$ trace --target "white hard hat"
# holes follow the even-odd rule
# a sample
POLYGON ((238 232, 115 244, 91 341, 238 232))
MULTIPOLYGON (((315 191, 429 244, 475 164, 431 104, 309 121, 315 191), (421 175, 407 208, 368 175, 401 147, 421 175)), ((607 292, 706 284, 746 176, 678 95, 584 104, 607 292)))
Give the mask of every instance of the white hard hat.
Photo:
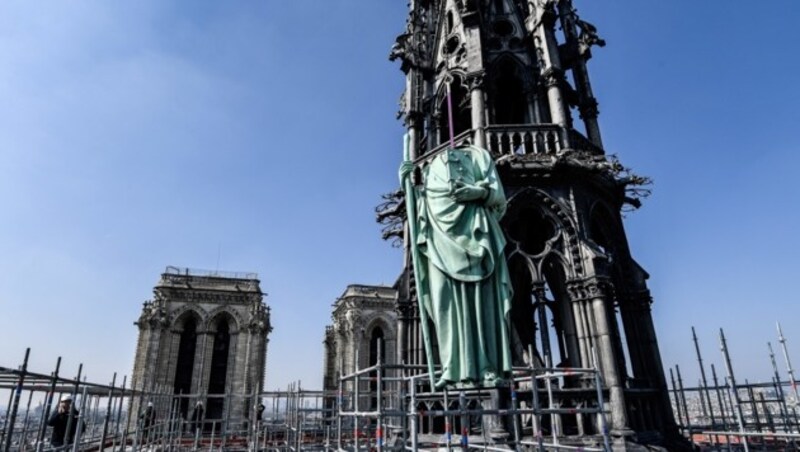
POLYGON ((70 403, 72 400, 72 396, 69 394, 65 394, 61 396, 60 401, 63 402, 69 401, 70 403))

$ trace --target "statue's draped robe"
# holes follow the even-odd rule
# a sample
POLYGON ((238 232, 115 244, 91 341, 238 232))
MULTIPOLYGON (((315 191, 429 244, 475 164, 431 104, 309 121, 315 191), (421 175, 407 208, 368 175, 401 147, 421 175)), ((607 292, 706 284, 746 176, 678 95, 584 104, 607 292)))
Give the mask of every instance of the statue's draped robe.
POLYGON ((417 199, 418 224, 416 241, 420 257, 417 291, 421 305, 434 324, 443 374, 437 384, 454 383, 495 384, 499 378, 511 370, 512 363, 508 331, 508 316, 511 305, 511 284, 504 256, 505 239, 499 221, 505 211, 506 199, 491 156, 487 151, 474 147, 465 147, 447 151, 435 157, 425 169, 423 189, 417 199), (490 192, 485 199, 460 203, 451 198, 451 187, 456 180, 486 188, 490 192))

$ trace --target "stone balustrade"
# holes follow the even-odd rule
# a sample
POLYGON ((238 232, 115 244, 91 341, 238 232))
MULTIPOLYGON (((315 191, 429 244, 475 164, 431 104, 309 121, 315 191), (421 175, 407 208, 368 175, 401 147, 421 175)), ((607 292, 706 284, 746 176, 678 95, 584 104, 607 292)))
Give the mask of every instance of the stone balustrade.
MULTIPOLYGON (((484 130, 488 150, 496 156, 510 155, 553 154, 559 153, 566 149, 582 151, 602 156, 603 150, 592 143, 579 132, 574 129, 567 131, 555 124, 529 124, 527 125, 488 125, 484 130)), ((423 165, 433 157, 450 147, 450 142, 446 141, 416 159, 417 165, 423 165)), ((468 130, 455 137, 453 141, 456 146, 473 143, 474 130, 468 130)))

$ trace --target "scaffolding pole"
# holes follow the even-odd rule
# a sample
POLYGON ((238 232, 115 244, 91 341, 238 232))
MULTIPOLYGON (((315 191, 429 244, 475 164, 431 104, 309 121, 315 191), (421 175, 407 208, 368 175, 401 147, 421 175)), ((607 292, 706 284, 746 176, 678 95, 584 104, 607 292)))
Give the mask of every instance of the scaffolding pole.
POLYGON ((730 390, 735 401, 736 405, 736 412, 740 436, 745 452, 749 452, 749 446, 747 436, 744 435, 745 431, 744 416, 741 405, 741 401, 739 395, 727 346, 725 338, 724 331, 720 328, 719 334, 720 346, 722 352, 726 367, 730 384, 730 390))

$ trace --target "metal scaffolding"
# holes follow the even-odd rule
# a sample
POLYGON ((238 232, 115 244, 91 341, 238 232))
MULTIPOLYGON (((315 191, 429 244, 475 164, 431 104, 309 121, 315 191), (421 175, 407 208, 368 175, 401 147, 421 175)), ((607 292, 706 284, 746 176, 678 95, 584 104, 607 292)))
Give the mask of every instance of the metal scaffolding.
MULTIPOLYGON (((131 390, 126 377, 119 382, 116 374, 108 384, 87 382, 80 364, 74 377, 65 377, 60 357, 49 375, 28 370, 29 350, 18 368, 0 367, 0 402, 7 400, 4 411, 0 411, 0 452, 47 451, 138 451, 145 449, 184 451, 213 450, 288 451, 429 450, 565 450, 610 451, 614 445, 606 422, 608 391, 597 368, 568 368, 545 366, 514 367, 513 376, 497 387, 468 387, 433 390, 427 367, 384 363, 379 352, 375 364, 340 377, 337 390, 322 391, 303 389, 300 382, 290 384, 285 390, 246 394, 173 394, 173 388, 163 387, 151 392, 131 390), (51 419, 64 396, 71 398, 77 411, 68 418, 62 445, 53 447, 51 419), (223 417, 211 419, 201 408, 214 399, 221 399, 223 417), (231 418, 231 406, 245 407, 246 418, 231 418)), ((725 334, 720 329, 719 342, 724 371, 720 376, 712 363, 707 374, 697 335, 692 335, 700 371, 697 385, 686 385, 679 365, 670 369, 671 399, 681 433, 689 440, 708 450, 797 450, 800 443, 800 412, 787 341, 779 326, 778 335, 789 379, 782 378, 772 345, 767 344, 771 366, 771 382, 754 383, 736 378, 725 334)))
POLYGON ((336 450, 430 450, 475 449, 504 451, 508 449, 611 451, 611 441, 606 420, 606 389, 596 368, 537 367, 518 367, 513 369, 513 377, 500 387, 468 387, 453 389, 431 390, 432 379, 425 366, 383 364, 379 351, 376 364, 341 377, 335 402, 336 450), (564 428, 567 417, 575 427, 571 432, 564 428), (567 407, 566 400, 582 400, 567 407))
POLYGON ((66 432, 75 432, 66 434, 65 444, 60 450, 82 450, 88 445, 114 448, 123 444, 131 431, 130 423, 123 405, 134 393, 126 388, 126 378, 118 387, 116 373, 110 384, 89 383, 82 379, 82 364, 78 368, 76 378, 67 378, 60 375, 61 357, 57 360, 54 371, 49 375, 28 371, 29 348, 19 369, 0 368, 0 395, 8 391, 8 403, 2 417, 0 436, 0 449, 4 452, 53 450, 46 438, 49 429, 48 422, 57 410, 58 400, 68 396, 77 410, 77 416, 67 416, 66 432))
POLYGON ((782 380, 771 342, 767 344, 771 366, 771 381, 755 383, 738 381, 734 371, 729 347, 723 329, 719 330, 719 344, 725 375, 720 383, 714 364, 710 365, 713 385, 708 381, 699 343, 693 327, 692 336, 701 377, 696 386, 684 386, 681 371, 677 365, 669 370, 672 387, 670 393, 673 408, 681 431, 685 437, 697 445, 715 450, 797 450, 800 445, 800 421, 794 376, 789 357, 787 342, 778 324, 778 334, 790 380, 782 380))
POLYGON ((419 366, 390 365, 382 362, 341 377, 339 391, 304 390, 298 381, 284 390, 241 395, 175 394, 165 387, 153 392, 134 391, 126 387, 126 377, 119 386, 115 375, 110 384, 91 383, 82 377, 82 364, 75 378, 62 377, 59 360, 50 375, 28 371, 29 349, 19 369, 0 368, 0 398, 7 392, 9 401, 3 414, 0 451, 138 451, 143 449, 180 450, 266 450, 273 451, 328 450, 427 450, 432 448, 501 450, 514 449, 610 451, 603 384, 596 369, 515 367, 513 378, 500 388, 466 388, 442 391, 430 391, 430 376, 419 366), (208 419, 201 410, 188 408, 217 397, 226 408, 238 403, 251 407, 249 419, 208 419), (63 445, 53 446, 50 440, 53 428, 47 424, 63 396, 70 396, 77 411, 68 420, 63 445), (594 403, 566 407, 558 394, 570 385, 573 398, 591 393, 594 403), (564 427, 567 416, 583 427, 570 433, 564 427))

